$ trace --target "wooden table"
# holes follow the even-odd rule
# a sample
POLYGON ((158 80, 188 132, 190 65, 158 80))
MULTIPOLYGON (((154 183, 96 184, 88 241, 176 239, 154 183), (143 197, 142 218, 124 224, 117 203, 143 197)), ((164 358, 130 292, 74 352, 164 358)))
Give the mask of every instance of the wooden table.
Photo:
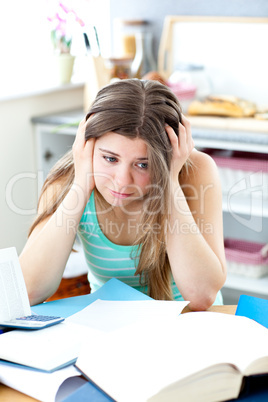
MULTIPOLYGON (((0 401, 3 402, 33 402, 38 400, 21 393, 2 384, 0 384, 0 401)), ((235 314, 236 309, 236 305, 225 305, 223 306, 213 306, 208 309, 208 311, 219 312, 229 314, 235 314)), ((182 313, 186 313, 191 311, 188 307, 185 307, 182 313)))
MULTIPOLYGON (((215 312, 219 312, 227 314, 235 314, 237 306, 235 305, 223 305, 221 306, 211 306, 207 311, 215 312)), ((191 312, 191 311, 187 305, 183 310, 182 313, 184 313, 191 312)))

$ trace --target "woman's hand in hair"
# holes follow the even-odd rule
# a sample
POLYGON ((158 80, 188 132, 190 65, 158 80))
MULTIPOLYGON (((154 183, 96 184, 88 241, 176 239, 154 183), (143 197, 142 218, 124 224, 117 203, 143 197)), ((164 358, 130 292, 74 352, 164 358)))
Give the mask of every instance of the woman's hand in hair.
POLYGON ((87 121, 88 120, 84 119, 80 122, 74 143, 72 148, 75 168, 75 173, 74 184, 78 185, 84 192, 84 193, 88 199, 91 193, 95 186, 94 176, 93 169, 93 157, 95 141, 95 138, 90 139, 87 141, 85 141, 85 132, 87 121))
POLYGON ((183 166, 189 157, 194 147, 194 143, 192 138, 190 122, 182 115, 182 123, 179 123, 179 135, 177 136, 173 129, 170 126, 166 126, 166 131, 169 137, 172 147, 172 157, 170 170, 171 180, 173 184, 178 185, 178 180, 179 174, 183 166))

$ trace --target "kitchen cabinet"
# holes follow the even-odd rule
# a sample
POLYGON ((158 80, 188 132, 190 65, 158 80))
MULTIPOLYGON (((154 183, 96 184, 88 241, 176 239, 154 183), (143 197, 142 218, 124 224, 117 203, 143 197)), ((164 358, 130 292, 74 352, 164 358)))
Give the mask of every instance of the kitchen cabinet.
MULTIPOLYGON (((209 117, 196 117, 189 117, 196 148, 207 148, 262 153, 268 153, 268 121, 263 121, 250 118, 241 119, 209 117)), ((37 149, 37 169, 41 173, 40 177, 45 177, 55 161, 71 147, 75 136, 78 124, 84 115, 83 110, 73 110, 58 114, 32 118, 35 129, 37 149)), ((251 194, 249 199, 236 197, 231 203, 227 196, 223 196, 224 232, 226 237, 239 238, 264 243, 268 243, 268 200, 263 197, 251 198, 251 194)), ((223 289, 224 303, 229 304, 236 304, 240 294, 247 294, 262 297, 268 299, 268 276, 263 278, 255 279, 228 274, 227 280, 223 289)))
MULTIPOLYGON (((196 147, 200 149, 215 149, 224 150, 243 151, 248 154, 247 158, 250 158, 251 153, 260 154, 267 154, 268 161, 268 121, 263 121, 250 118, 239 119, 233 118, 205 117, 188 116, 191 123, 193 136, 196 147)), ((267 197, 255 197, 254 201, 247 199, 243 196, 234 198, 231 205, 226 195, 223 195, 223 212, 228 212, 231 207, 233 213, 237 213, 245 215, 251 215, 257 218, 264 219, 268 218, 268 208, 267 189, 266 187, 263 192, 267 197)), ((267 236, 266 241, 268 240, 267 236)))
POLYGON ((32 122, 34 126, 36 149, 36 164, 40 179, 38 186, 42 185, 49 171, 59 158, 64 155, 67 151, 71 149, 79 122, 84 118, 84 114, 82 110, 72 110, 60 113, 43 116, 35 117, 32 118, 32 122))
MULTIPOLYGON (((243 151, 249 155, 252 153, 267 154, 268 160, 268 121, 257 120, 252 118, 237 119, 231 118, 203 117, 189 116, 191 122, 194 141, 197 148, 243 151)), ((262 194, 255 195, 253 191, 245 195, 228 198, 228 194, 223 194, 223 203, 224 233, 226 238, 234 238, 256 242, 264 243, 268 243, 268 200, 265 196, 267 193, 267 188, 262 188, 262 194)), ((232 304, 236 304, 240 294, 247 294, 268 299, 268 276, 256 279, 236 275, 228 274, 226 282, 222 291, 225 303, 232 304)), ((244 173, 246 178, 247 172, 244 173)))

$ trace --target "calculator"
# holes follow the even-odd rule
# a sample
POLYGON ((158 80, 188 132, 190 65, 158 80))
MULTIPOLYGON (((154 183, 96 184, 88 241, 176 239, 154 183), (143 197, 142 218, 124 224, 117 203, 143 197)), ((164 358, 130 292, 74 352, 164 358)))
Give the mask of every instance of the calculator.
POLYGON ((26 329, 40 329, 48 327, 59 323, 65 320, 64 319, 63 317, 51 316, 39 315, 33 314, 31 315, 25 316, 6 321, 0 321, 0 326, 9 328, 26 329))

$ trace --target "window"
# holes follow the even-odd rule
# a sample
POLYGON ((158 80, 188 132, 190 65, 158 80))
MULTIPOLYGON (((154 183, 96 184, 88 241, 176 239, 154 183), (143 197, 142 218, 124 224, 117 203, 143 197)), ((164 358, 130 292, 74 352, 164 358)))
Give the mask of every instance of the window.
MULTIPOLYGON (((55 69, 53 47, 50 38, 50 24, 47 19, 48 13, 48 0, 4 0, 1 10, 0 17, 0 44, 1 52, 0 75, 0 99, 54 87, 58 85, 55 69)), ((104 56, 109 55, 110 49, 110 0, 63 0, 61 2, 70 4, 85 23, 86 29, 94 25, 97 29, 101 49, 104 56)), ((86 51, 83 35, 83 28, 77 25, 77 30, 74 35, 73 46, 73 52, 76 57, 74 73, 74 81, 82 82, 85 78, 85 72, 83 68, 86 51)), ((52 0, 55 4, 59 2, 56 0, 52 0)))

